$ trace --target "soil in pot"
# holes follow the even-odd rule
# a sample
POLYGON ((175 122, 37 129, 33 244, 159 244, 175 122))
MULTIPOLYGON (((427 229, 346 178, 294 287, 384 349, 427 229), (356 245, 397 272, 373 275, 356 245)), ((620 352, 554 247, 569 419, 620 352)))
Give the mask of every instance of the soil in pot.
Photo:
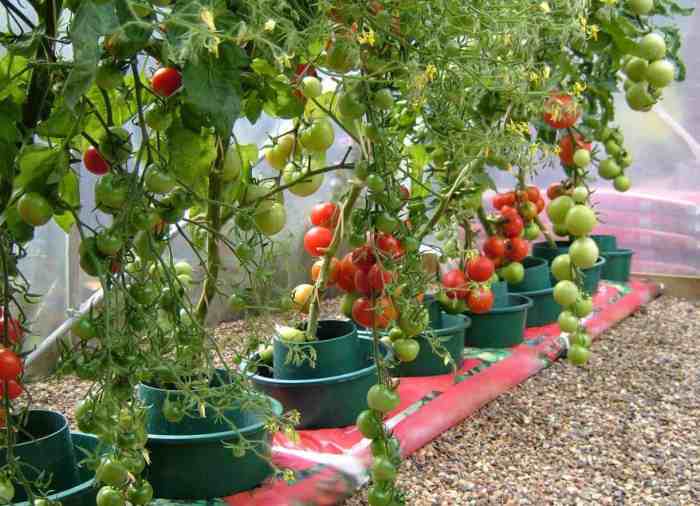
POLYGON ((361 368, 364 364, 364 358, 357 340, 357 330, 354 322, 341 320, 322 320, 318 322, 317 340, 299 343, 287 343, 276 336, 273 342, 274 370, 274 377, 281 379, 302 379, 323 378, 348 373, 361 368))
POLYGON ((509 294, 506 307, 493 307, 488 313, 478 314, 467 312, 472 321, 471 326, 465 330, 465 345, 470 347, 483 348, 504 348, 513 346, 523 342, 528 309, 533 305, 532 300, 520 294, 509 294))
MULTIPOLYGON (((257 389, 280 401, 285 411, 296 410, 302 415, 298 429, 338 428, 354 424, 357 416, 366 408, 366 395, 369 388, 378 382, 377 371, 372 354, 372 339, 358 337, 357 341, 363 358, 363 366, 355 371, 348 373, 322 378, 291 380, 274 378, 270 366, 260 366, 250 377, 257 389)), ((388 354, 389 350, 383 350, 388 354)))
POLYGON ((527 257, 522 262, 525 274, 522 282, 515 284, 509 284, 508 287, 509 292, 514 292, 519 293, 536 291, 546 289, 551 287, 550 272, 549 265, 546 259, 535 257, 527 257))
MULTIPOLYGON (((18 435, 16 444, 14 448, 14 453, 25 465, 24 472, 29 481, 34 481, 39 477, 40 473, 44 473, 44 477, 51 476, 50 490, 64 490, 72 488, 79 483, 79 478, 75 453, 67 419, 61 413, 44 410, 30 410, 26 421, 18 435)), ((15 501, 23 501, 27 499, 25 492, 19 484, 15 483, 15 501)), ((6 448, 0 448, 0 467, 7 463, 6 448)))
POLYGON ((603 255, 606 261, 605 265, 603 267, 601 277, 604 279, 619 282, 628 282, 630 277, 631 263, 634 252, 628 249, 617 249, 617 250, 605 252, 603 255))

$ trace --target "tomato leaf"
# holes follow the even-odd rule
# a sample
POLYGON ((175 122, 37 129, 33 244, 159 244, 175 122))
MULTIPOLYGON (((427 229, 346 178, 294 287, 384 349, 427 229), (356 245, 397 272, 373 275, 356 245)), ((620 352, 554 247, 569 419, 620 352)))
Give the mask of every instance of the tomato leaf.
POLYGON ((69 233, 72 227, 75 223, 75 219, 72 213, 66 211, 66 212, 59 214, 55 214, 53 217, 54 222, 67 234, 69 233))
POLYGON ((183 70, 183 86, 189 102, 200 112, 210 117, 213 125, 220 135, 227 138, 231 132, 234 121, 239 117, 241 102, 240 69, 248 64, 248 57, 241 49, 230 44, 220 44, 218 51, 218 58, 210 52, 200 54, 198 58, 188 63, 183 70))
POLYGON ((65 173, 65 174, 61 180, 59 186, 59 191, 58 189, 59 196, 67 205, 73 208, 76 208, 80 206, 80 202, 79 179, 77 175, 74 171, 70 170, 65 173))
POLYGON ((20 172, 16 179, 14 184, 16 189, 25 188, 33 186, 33 183, 40 182, 42 185, 46 183, 53 170, 59 166, 65 154, 60 150, 38 145, 26 145, 22 149, 18 157, 18 163, 20 172))
POLYGON ((44 137, 52 137, 61 138, 69 136, 75 129, 75 124, 78 120, 78 117, 74 111, 63 103, 53 110, 50 117, 46 120, 41 122, 37 127, 37 133, 44 137))

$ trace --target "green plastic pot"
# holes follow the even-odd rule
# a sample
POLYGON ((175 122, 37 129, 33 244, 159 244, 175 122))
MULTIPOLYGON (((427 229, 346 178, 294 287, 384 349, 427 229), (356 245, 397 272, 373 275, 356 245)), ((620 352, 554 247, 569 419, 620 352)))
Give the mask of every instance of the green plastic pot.
MULTIPOLYGON (((393 375, 403 377, 432 376, 453 373, 451 362, 445 364, 444 359, 433 351, 429 338, 438 341, 438 345, 444 348, 459 369, 463 361, 464 341, 464 331, 471 323, 471 319, 463 315, 451 315, 443 312, 440 319, 442 323, 439 327, 433 327, 431 321, 431 330, 427 333, 422 333, 415 337, 419 342, 420 348, 418 355, 414 361, 404 363, 400 362, 392 369, 393 375)), ((371 332, 365 331, 360 331, 359 336, 365 338, 371 338, 371 332)))
POLYGON ((494 302, 493 307, 503 307, 507 306, 508 302, 508 298, 509 288, 508 284, 504 281, 499 281, 491 284, 491 289, 494 296, 494 302))
POLYGON ((600 253, 604 253, 617 250, 617 241, 616 236, 612 235, 591 235, 590 237, 595 241, 598 246, 600 253))
POLYGON ((619 282, 629 282, 631 267, 631 262, 634 251, 627 249, 619 249, 614 251, 608 251, 603 255, 606 261, 605 265, 603 267, 601 277, 604 279, 619 282))
POLYGON ((545 288, 547 289, 519 293, 533 300, 533 305, 527 310, 526 327, 537 327, 547 325, 556 321, 562 309, 560 305, 556 303, 553 297, 553 288, 545 288))
POLYGON ((527 297, 520 294, 509 294, 506 307, 494 307, 489 313, 477 314, 466 312, 472 321, 471 326, 465 330, 465 345, 469 347, 482 348, 505 348, 514 346, 523 342, 528 309, 532 307, 533 301, 527 297))
MULTIPOLYGON (((272 377, 271 367, 263 366, 251 374, 251 380, 258 389, 279 401, 286 411, 297 410, 301 415, 301 421, 296 428, 303 429, 334 428, 352 425, 361 411, 366 410, 366 396, 368 389, 378 381, 377 368, 372 357, 372 340, 358 336, 358 340, 364 361, 364 367, 349 373, 329 377, 300 380, 285 380, 272 377)), ((245 371, 246 362, 243 366, 245 371)))
POLYGON ((606 262, 606 258, 601 256, 598 260, 593 267, 587 269, 583 269, 584 275, 584 287, 585 291, 592 295, 597 292, 603 269, 606 262))
POLYGON ((442 328, 442 316, 443 312, 439 303, 433 295, 425 295, 423 303, 428 310, 429 318, 429 324, 431 328, 442 328))
MULTIPOLYGON (((61 413, 45 410, 30 410, 27 419, 27 423, 19 433, 17 443, 14 449, 14 454, 25 464, 24 469, 26 478, 31 481, 36 481, 41 472, 46 477, 51 476, 50 490, 66 490, 76 486, 79 482, 75 453, 67 419, 61 413)), ((20 484, 14 483, 16 492, 15 499, 19 501, 24 501, 28 498, 20 484)), ((7 461, 6 448, 0 448, 0 467, 6 465, 7 461)))
POLYGON ((569 253, 568 252, 571 242, 567 240, 565 241, 555 241, 556 247, 554 248, 550 247, 548 242, 540 242, 533 244, 531 256, 544 259, 551 263, 557 255, 569 253))
MULTIPOLYGON (((90 470, 84 465, 78 465, 77 471, 78 475, 78 483, 71 487, 48 496, 48 500, 60 502, 62 506, 94 506, 96 501, 96 496, 98 489, 95 483, 95 472, 90 470)), ((72 432, 71 438, 77 460, 81 461, 85 455, 81 449, 91 453, 97 448, 98 440, 96 436, 77 432, 72 432)), ((24 501, 19 503, 12 503, 18 506, 29 506, 29 501, 24 501)))
POLYGON ((290 345, 276 337, 273 342, 273 360, 274 366, 273 373, 275 378, 295 380, 321 378, 340 375, 354 371, 362 367, 364 360, 357 339, 357 328, 353 322, 342 320, 322 320, 318 322, 317 341, 310 341, 295 345, 290 345), (311 364, 309 359, 305 358, 299 364, 287 360, 291 346, 295 346, 304 356, 315 356, 315 364, 311 364))
POLYGON ((524 270, 525 274, 522 282, 515 284, 509 284, 508 287, 509 292, 523 293, 524 292, 531 292, 551 288, 551 282, 549 265, 546 259, 535 257, 526 257, 523 261, 524 270))

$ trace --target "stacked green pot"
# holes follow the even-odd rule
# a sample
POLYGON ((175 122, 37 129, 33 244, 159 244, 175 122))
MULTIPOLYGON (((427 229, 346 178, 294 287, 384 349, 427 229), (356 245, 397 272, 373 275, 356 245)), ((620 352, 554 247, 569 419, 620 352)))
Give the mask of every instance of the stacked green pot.
POLYGON ((352 425, 361 411, 366 409, 366 396, 368 389, 378 381, 377 368, 373 359, 371 339, 358 337, 355 325, 351 321, 321 320, 317 332, 318 340, 291 345, 275 338, 272 367, 260 365, 256 371, 250 371, 252 381, 257 388, 280 402, 285 410, 296 410, 301 414, 300 429, 334 428, 352 425), (294 363, 287 359, 291 346, 298 346, 298 351, 310 356, 311 351, 315 352, 316 367, 311 367, 307 361, 294 363))
POLYGON ((592 237, 597 243, 601 253, 606 261, 601 274, 602 279, 618 282, 628 282, 630 277, 631 267, 631 262, 634 252, 629 249, 618 248, 616 237, 612 235, 593 235, 592 237))
MULTIPOLYGON (((271 435, 265 430, 262 412, 271 409, 278 417, 283 411, 278 401, 262 396, 257 400, 261 406, 260 413, 240 409, 234 405, 225 409, 224 415, 235 427, 223 420, 211 406, 207 406, 203 418, 197 410, 190 412, 179 422, 173 422, 166 419, 163 413, 163 406, 167 400, 171 402, 184 401, 186 394, 172 387, 160 387, 141 384, 138 391, 140 399, 149 407, 147 420, 148 440, 147 446, 150 462, 145 475, 153 487, 155 496, 164 499, 188 500, 217 498, 253 488, 261 483, 272 471, 269 462, 271 435), (241 456, 236 456, 229 446, 238 442, 244 437, 252 446, 241 456)), ((210 381, 210 389, 225 388, 230 381, 227 372, 219 369, 210 381)))
POLYGON ((465 345, 470 347, 483 348, 502 348, 511 347, 523 342, 527 319, 528 310, 533 306, 533 301, 528 297, 518 294, 509 294, 505 305, 501 307, 494 307, 487 313, 477 314, 469 312, 465 313, 471 318, 471 325, 465 330, 465 345))
MULTIPOLYGON (((546 259, 550 264, 558 255, 567 254, 571 241, 556 241, 556 246, 552 247, 546 242, 540 242, 533 245, 532 254, 534 257, 546 259)), ((588 293, 593 294, 597 291, 598 287, 606 260, 605 255, 601 255, 593 266, 583 270, 584 276, 584 288, 588 293)))
POLYGON ((556 321, 561 311, 561 306, 554 301, 553 292, 552 281, 550 273, 549 264, 546 259, 534 257, 528 257, 523 262, 525 273, 523 281, 517 284, 509 285, 509 290, 514 293, 518 293, 527 297, 533 301, 532 307, 528 309, 526 327, 536 327, 546 325, 556 321))

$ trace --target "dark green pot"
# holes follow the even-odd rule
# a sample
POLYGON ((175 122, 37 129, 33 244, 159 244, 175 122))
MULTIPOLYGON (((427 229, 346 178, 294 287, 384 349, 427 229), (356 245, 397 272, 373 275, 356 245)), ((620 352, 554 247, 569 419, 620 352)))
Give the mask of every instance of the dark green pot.
MULTIPOLYGON (((163 499, 186 500, 202 500, 223 497, 254 488, 264 481, 273 472, 269 463, 271 436, 265 429, 263 415, 241 410, 227 410, 226 414, 239 429, 233 431, 227 424, 227 431, 207 433, 194 433, 187 435, 149 434, 147 446, 150 462, 145 472, 145 476, 153 487, 155 496, 163 499), (253 446, 242 456, 236 456, 229 445, 237 443, 242 436, 253 446)), ((269 399, 276 415, 282 415, 282 406, 273 399, 269 399)))
MULTIPOLYGON (((82 465, 77 465, 78 481, 76 485, 72 487, 48 496, 48 500, 60 502, 62 506, 94 506, 98 489, 95 483, 95 472, 82 465)), ((94 452, 98 444, 98 438, 92 435, 74 432, 71 435, 72 442, 77 460, 80 462, 86 455, 80 449, 90 452, 94 452)), ((18 503, 12 503, 18 506, 29 506, 29 502, 25 501, 18 503)))
POLYGON ((509 288, 508 284, 504 281, 499 281, 491 284, 491 289, 494 296, 494 302, 493 307, 505 307, 508 303, 508 298, 509 288))
POLYGON ((295 380, 321 378, 343 374, 358 370, 362 367, 364 360, 357 339, 357 330, 354 322, 342 320, 322 320, 318 322, 317 341, 310 341, 291 346, 297 346, 301 353, 307 356, 312 348, 315 352, 315 364, 312 366, 308 359, 304 359, 302 363, 296 364, 287 361, 290 345, 276 337, 273 342, 274 378, 295 380))
POLYGON ((505 348, 514 346, 523 342, 528 309, 533 305, 532 300, 520 294, 509 294, 507 306, 498 308, 494 307, 490 312, 481 314, 466 313, 472 320, 471 326, 465 330, 465 345, 469 347, 484 348, 505 348))
POLYGON ((533 305, 527 312, 526 327, 537 327, 547 325, 556 321, 562 309, 562 307, 554 301, 553 294, 553 288, 545 288, 547 289, 519 293, 533 300, 533 305))
MULTIPOLYGON (((31 410, 28 415, 26 424, 18 437, 18 441, 14 448, 14 453, 24 465, 24 472, 28 480, 35 481, 42 472, 45 477, 51 476, 50 490, 67 490, 79 484, 79 478, 75 453, 67 419, 61 413, 45 410, 31 410)), ((24 490, 18 483, 14 483, 16 492, 15 500, 22 502, 27 499, 24 490)), ((0 467, 7 463, 6 448, 0 448, 0 467)))
POLYGON ((428 309, 429 319, 430 323, 429 324, 431 328, 442 328, 442 316, 443 312, 439 303, 433 295, 425 295, 423 305, 428 309))
POLYGON ((523 281, 517 284, 509 284, 508 287, 509 292, 514 292, 518 293, 529 292, 546 289, 551 287, 551 282, 549 264, 546 259, 535 257, 527 257, 522 262, 525 269, 525 273, 523 281))
POLYGON ((587 269, 583 269, 584 275, 584 287, 585 291, 592 295, 596 293, 598 288, 604 266, 606 263, 606 258, 601 256, 598 260, 594 266, 587 269))
POLYGON ((557 255, 569 253, 568 252, 571 242, 567 240, 565 241, 556 241, 556 249, 549 246, 548 242, 540 242, 533 244, 531 256, 544 259, 551 263, 557 255))
POLYGON ((604 253, 617 250, 617 241, 616 236, 612 235, 591 235, 590 237, 595 241, 598 246, 600 253, 604 253))
POLYGON ((628 282, 630 277, 631 263, 634 252, 628 249, 620 249, 613 251, 609 251, 603 254, 606 261, 605 265, 603 267, 601 277, 604 279, 619 282, 628 282))
POLYGON ((378 382, 377 369, 372 356, 372 340, 358 336, 358 340, 364 361, 364 367, 352 372, 320 379, 288 380, 274 378, 269 367, 261 367, 250 376, 256 388, 281 402, 285 411, 296 410, 301 414, 301 421, 296 428, 303 429, 334 428, 352 425, 361 411, 366 410, 366 395, 369 388, 378 382))
MULTIPOLYGON (((392 373, 397 376, 404 377, 431 376, 453 373, 452 363, 444 364, 444 358, 434 352, 428 337, 436 341, 440 352, 447 352, 458 369, 463 362, 464 340, 464 332, 472 321, 464 315, 451 315, 444 312, 441 316, 442 323, 440 327, 433 327, 431 321, 431 330, 429 334, 423 333, 415 337, 420 343, 420 352, 414 361, 403 363, 399 362, 397 366, 392 369, 392 373)), ((371 338, 371 333, 366 331, 359 331, 360 337, 371 338)))

